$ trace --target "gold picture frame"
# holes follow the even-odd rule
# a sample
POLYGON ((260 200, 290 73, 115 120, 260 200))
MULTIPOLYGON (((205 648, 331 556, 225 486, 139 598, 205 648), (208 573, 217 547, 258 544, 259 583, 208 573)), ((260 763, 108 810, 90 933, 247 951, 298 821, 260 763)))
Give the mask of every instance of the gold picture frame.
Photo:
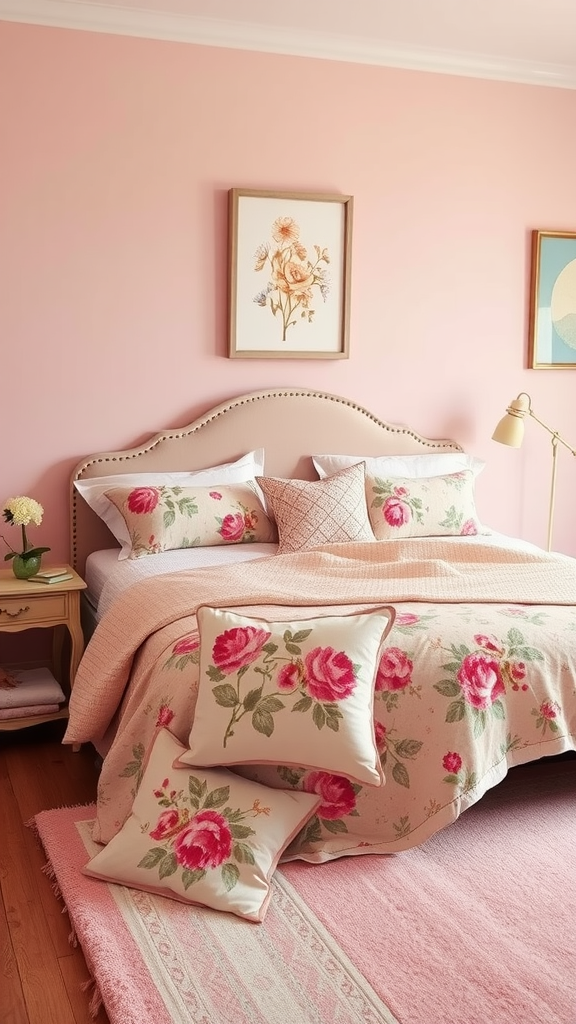
POLYGON ((533 230, 532 235, 528 362, 529 369, 576 369, 576 232, 533 230))
POLYGON ((349 357, 350 292, 353 197, 349 195, 266 191, 232 188, 229 193, 229 357, 257 359, 345 359, 349 357))

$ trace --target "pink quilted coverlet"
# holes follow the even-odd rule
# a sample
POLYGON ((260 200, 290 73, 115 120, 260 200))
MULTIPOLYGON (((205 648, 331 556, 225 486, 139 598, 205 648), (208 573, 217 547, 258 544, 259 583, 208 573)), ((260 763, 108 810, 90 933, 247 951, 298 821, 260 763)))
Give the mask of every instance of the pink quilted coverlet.
POLYGON ((125 822, 139 781, 146 749, 158 723, 166 725, 185 743, 194 716, 199 666, 187 653, 197 637, 195 611, 200 604, 245 608, 277 619, 309 617, 311 607, 319 614, 389 603, 396 608, 396 617, 379 667, 374 718, 386 783, 382 788, 353 785, 341 777, 276 766, 242 768, 242 772, 271 786, 315 789, 324 798, 318 813, 292 844, 288 855, 316 862, 345 854, 395 852, 419 844, 451 821, 505 776, 509 766, 576 747, 576 562, 564 556, 521 552, 448 540, 432 544, 425 540, 336 545, 307 552, 263 559, 244 565, 199 570, 145 580, 126 591, 102 621, 87 648, 74 683, 65 742, 103 742, 109 747, 100 778, 94 839, 106 843, 125 822))

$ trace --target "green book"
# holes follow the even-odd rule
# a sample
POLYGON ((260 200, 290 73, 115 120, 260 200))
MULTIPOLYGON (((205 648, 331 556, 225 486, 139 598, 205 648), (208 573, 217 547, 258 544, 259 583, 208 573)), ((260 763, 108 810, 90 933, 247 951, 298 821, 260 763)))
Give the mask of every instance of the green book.
POLYGON ((29 579, 30 582, 35 582, 47 584, 57 584, 67 580, 73 579, 73 574, 65 572, 54 576, 37 574, 29 579))

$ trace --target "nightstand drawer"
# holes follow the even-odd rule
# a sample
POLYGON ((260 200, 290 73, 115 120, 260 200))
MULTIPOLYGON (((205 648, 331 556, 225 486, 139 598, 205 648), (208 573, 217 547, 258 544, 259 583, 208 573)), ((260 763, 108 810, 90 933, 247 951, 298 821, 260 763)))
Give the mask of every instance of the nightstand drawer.
POLYGON ((31 622, 38 623, 55 618, 62 619, 66 614, 66 594, 55 594, 40 598, 18 597, 0 599, 0 625, 13 624, 24 622, 31 622))

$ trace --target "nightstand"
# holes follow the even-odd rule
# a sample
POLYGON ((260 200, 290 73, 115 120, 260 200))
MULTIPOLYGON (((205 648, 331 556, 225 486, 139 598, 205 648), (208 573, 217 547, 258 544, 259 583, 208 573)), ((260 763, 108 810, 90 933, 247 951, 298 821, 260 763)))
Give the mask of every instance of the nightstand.
MULTIPOLYGON (((59 583, 48 584, 16 579, 11 570, 0 570, 0 631, 12 633, 35 628, 52 627, 52 670, 65 691, 69 695, 84 648, 84 641, 80 618, 80 591, 86 587, 84 580, 70 567, 66 566, 67 572, 72 573, 72 578, 59 583), (64 630, 70 634, 70 657, 68 666, 63 665, 64 630)), ((68 717, 68 710, 66 704, 52 714, 0 720, 0 731, 19 729, 55 719, 68 717)))

